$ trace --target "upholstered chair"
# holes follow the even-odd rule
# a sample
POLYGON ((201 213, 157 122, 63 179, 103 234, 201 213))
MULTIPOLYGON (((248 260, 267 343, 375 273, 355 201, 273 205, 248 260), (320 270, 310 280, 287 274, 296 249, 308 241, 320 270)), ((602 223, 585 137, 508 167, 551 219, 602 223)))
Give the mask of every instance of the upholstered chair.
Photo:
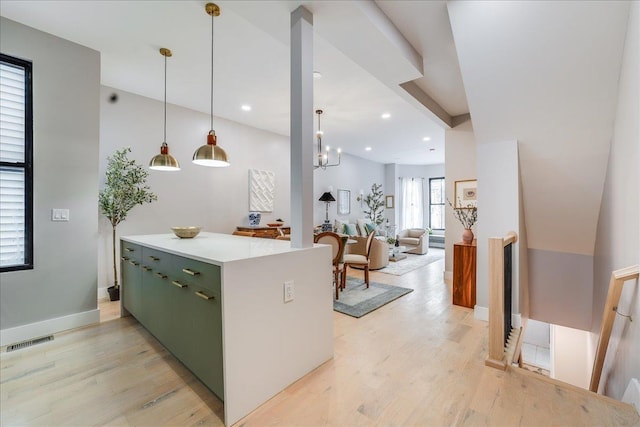
POLYGON ((429 243, 429 235, 425 229, 419 228, 403 229, 399 234, 399 245, 407 247, 406 253, 409 253, 422 255, 428 253, 429 243))
POLYGON ((334 276, 334 284, 336 292, 336 300, 339 299, 339 291, 342 287, 341 274, 343 271, 343 264, 344 240, 338 234, 331 232, 322 232, 314 237, 314 243, 325 244, 332 246, 332 253, 333 257, 332 261, 334 276))
POLYGON ((342 274, 342 282, 341 287, 344 288, 346 284, 346 279, 347 271, 349 266, 356 267, 363 267, 364 271, 366 287, 369 288, 369 268, 370 262, 369 257, 371 249, 372 244, 374 240, 375 231, 373 231, 367 236, 366 247, 366 251, 364 255, 351 253, 344 255, 344 270, 342 274))

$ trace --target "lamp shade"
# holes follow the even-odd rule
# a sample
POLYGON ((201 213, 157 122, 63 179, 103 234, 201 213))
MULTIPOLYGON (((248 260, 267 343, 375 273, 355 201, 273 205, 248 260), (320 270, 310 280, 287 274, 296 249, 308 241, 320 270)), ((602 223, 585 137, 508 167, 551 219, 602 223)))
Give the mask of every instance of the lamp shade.
POLYGON ((160 154, 155 155, 151 160, 149 164, 149 168, 153 170, 166 171, 180 171, 180 166, 176 158, 169 153, 168 143, 164 142, 161 146, 160 154))
POLYGON ((332 196, 333 195, 329 192, 324 192, 326 193, 323 193, 319 200, 319 201, 328 202, 333 202, 337 200, 332 196))
POLYGON ((225 151, 216 144, 217 138, 214 131, 210 131, 207 137, 207 143, 197 149, 193 156, 193 163, 204 166, 215 167, 226 167, 230 165, 225 151))

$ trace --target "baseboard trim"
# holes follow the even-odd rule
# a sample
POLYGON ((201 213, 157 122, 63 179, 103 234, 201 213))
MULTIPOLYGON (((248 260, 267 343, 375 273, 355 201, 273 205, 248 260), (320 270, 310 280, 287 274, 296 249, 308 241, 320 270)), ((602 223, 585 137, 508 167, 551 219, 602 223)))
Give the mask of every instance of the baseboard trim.
POLYGON ((445 271, 447 270, 443 271, 443 279, 446 284, 451 285, 452 285, 453 274, 452 271, 445 271))
POLYGON ((61 332, 70 329, 85 326, 99 322, 100 318, 99 309, 92 310, 47 320, 7 329, 0 330, 0 346, 4 347, 11 344, 23 341, 61 332))
POLYGON ((474 309, 474 318, 477 320, 487 321, 488 323, 489 317, 489 312, 487 307, 480 306, 475 304, 474 309))
POLYGON ((98 287, 97 290, 97 296, 98 300, 105 298, 108 298, 109 296, 107 289, 107 287, 98 287))
MULTIPOLYGON (((474 318, 478 320, 487 321, 488 323, 489 317, 489 312, 488 308, 483 306, 475 305, 474 308, 474 318)), ((521 314, 512 314, 511 319, 512 317, 512 327, 516 328, 520 328, 522 325, 522 318, 521 314)))

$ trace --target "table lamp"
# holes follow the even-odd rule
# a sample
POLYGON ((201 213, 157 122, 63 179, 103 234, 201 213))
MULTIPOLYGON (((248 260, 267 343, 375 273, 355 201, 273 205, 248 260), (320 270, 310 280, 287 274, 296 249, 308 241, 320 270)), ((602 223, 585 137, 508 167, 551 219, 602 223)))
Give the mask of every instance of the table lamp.
POLYGON ((332 227, 330 221, 329 223, 328 214, 328 210, 330 202, 333 202, 337 200, 332 196, 333 195, 329 192, 324 192, 326 193, 323 193, 319 200, 320 201, 326 202, 326 214, 325 221, 322 225, 322 231, 332 231, 332 227))

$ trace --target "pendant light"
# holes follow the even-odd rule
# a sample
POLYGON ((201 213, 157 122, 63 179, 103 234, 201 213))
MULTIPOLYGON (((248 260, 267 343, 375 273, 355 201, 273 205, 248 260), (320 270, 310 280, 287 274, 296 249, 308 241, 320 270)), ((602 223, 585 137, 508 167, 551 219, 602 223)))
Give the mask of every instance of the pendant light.
POLYGON ((153 157, 148 167, 153 170, 166 171, 180 171, 180 166, 176 158, 169 153, 169 148, 166 139, 166 111, 167 107, 166 96, 167 66, 167 58, 172 56, 171 50, 166 48, 160 48, 160 54, 164 56, 164 137, 160 149, 160 154, 153 157))
POLYGON ((320 120, 323 110, 319 109, 315 111, 318 117, 318 131, 316 132, 317 140, 317 144, 316 163, 314 163, 314 169, 321 168, 322 170, 326 170, 328 166, 329 167, 339 166, 341 159, 341 149, 336 149, 338 157, 336 163, 330 163, 329 154, 330 156, 330 147, 327 145, 325 151, 323 151, 322 144, 322 138, 323 132, 320 126, 320 120))
POLYGON ((193 163, 200 165, 211 167, 226 167, 230 165, 226 153, 221 147, 217 145, 217 138, 213 129, 213 107, 214 103, 213 92, 213 78, 214 74, 213 70, 214 50, 214 17, 220 15, 220 9, 215 3, 208 3, 205 7, 206 13, 211 16, 211 103, 210 130, 207 136, 207 143, 197 149, 193 156, 193 163))

